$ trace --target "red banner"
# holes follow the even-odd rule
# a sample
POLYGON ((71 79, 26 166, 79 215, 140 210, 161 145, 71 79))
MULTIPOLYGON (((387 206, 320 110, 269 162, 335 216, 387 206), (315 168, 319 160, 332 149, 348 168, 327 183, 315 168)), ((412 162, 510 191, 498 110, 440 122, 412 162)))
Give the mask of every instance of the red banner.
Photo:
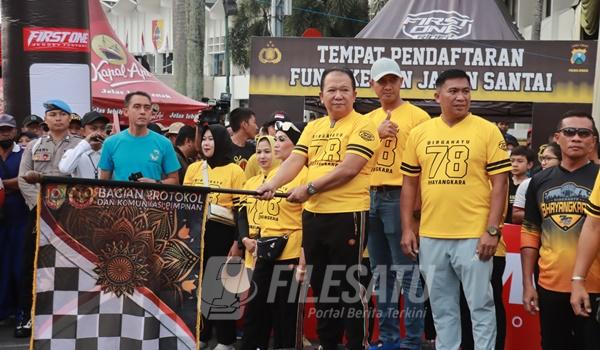
POLYGON ((44 27, 25 27, 23 30, 23 39, 24 51, 49 51, 72 52, 89 52, 89 33, 87 29, 66 28, 44 27))
POLYGON ((503 277, 503 282, 504 288, 503 299, 506 311, 507 331, 505 349, 527 349, 534 350, 541 349, 541 341, 538 315, 533 316, 526 312, 522 304, 522 274, 520 252, 520 225, 508 224, 504 226, 503 233, 504 240, 506 244, 506 265, 503 277))

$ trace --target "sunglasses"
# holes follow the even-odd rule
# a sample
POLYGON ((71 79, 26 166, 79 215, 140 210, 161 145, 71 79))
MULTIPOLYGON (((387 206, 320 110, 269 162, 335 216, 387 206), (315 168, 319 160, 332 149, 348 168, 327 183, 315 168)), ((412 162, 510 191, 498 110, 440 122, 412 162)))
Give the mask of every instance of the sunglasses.
POLYGON ((594 133, 593 130, 586 128, 581 128, 567 127, 559 130, 564 136, 569 137, 573 137, 577 135, 582 138, 586 138, 591 136, 595 134, 594 133))
POLYGON ((555 157, 545 156, 542 156, 538 157, 539 162, 541 163, 547 161, 549 161, 554 160, 559 158, 555 157))
POLYGON ((301 132, 292 122, 286 121, 276 121, 275 124, 275 130, 277 131, 281 131, 286 132, 290 130, 291 129, 297 132, 297 133, 301 133, 301 132))

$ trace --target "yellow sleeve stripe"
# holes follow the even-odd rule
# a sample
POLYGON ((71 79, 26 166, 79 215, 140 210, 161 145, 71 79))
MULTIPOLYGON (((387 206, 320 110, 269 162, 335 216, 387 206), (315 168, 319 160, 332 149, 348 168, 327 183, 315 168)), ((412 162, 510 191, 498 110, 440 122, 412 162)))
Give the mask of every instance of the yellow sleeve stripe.
POLYGON ((486 171, 490 172, 493 171, 501 169, 507 167, 511 167, 511 164, 509 159, 505 159, 500 161, 491 163, 486 166, 486 171))
POLYGON ((302 145, 299 144, 295 146, 294 149, 295 150, 305 153, 308 153, 308 147, 303 145, 302 145))
POLYGON ((593 216, 600 217, 600 206, 598 206, 590 202, 588 202, 586 206, 585 210, 588 214, 593 216))
POLYGON ((364 146, 356 144, 348 144, 346 148, 347 151, 355 151, 361 153, 369 158, 371 158, 374 154, 374 152, 368 148, 364 146))
POLYGON ((413 166, 403 162, 400 169, 405 172, 415 174, 419 174, 421 171, 422 170, 420 166, 413 166))

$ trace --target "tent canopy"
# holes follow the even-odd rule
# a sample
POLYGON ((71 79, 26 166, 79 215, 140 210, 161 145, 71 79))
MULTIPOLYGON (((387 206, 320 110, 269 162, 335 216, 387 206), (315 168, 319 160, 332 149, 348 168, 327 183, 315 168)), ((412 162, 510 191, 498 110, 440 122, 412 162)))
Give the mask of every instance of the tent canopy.
POLYGON ((499 3, 495 0, 405 0, 401 1, 389 1, 369 23, 357 34, 356 38, 407 39, 458 39, 481 40, 519 40, 523 38, 509 16, 504 5, 499 3))
MULTIPOLYGON (((152 100, 154 113, 153 122, 160 122, 166 125, 177 122, 191 123, 201 110, 206 109, 208 105, 189 98, 177 92, 166 85, 145 69, 131 54, 115 34, 106 16, 103 11, 99 0, 90 0, 89 5, 90 17, 91 57, 92 101, 93 109, 112 118, 122 112, 124 98, 127 93, 135 91, 143 91, 149 94, 152 100)), ((120 120, 121 124, 128 121, 120 120)))
MULTIPOLYGON (((389 1, 367 25, 357 34, 356 38, 387 39, 478 40, 523 40, 522 36, 508 14, 505 6, 496 0, 407 0, 403 1, 389 1), (402 25, 389 25, 393 23, 402 25)), ((480 101, 472 105, 473 111, 494 120, 508 119, 515 121, 520 119, 529 121, 531 114, 531 103, 505 102, 501 103, 480 101)), ((378 100, 358 99, 356 108, 368 111, 379 106, 378 100)), ((413 101, 433 115, 439 114, 439 106, 431 101, 413 101)))

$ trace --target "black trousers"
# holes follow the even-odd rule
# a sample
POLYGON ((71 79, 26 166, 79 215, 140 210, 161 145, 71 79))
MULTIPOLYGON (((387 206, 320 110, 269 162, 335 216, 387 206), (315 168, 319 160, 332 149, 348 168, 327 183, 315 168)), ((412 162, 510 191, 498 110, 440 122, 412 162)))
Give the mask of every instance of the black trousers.
POLYGON ((258 258, 252 277, 250 293, 253 297, 247 305, 242 346, 242 350, 267 349, 270 334, 273 329, 273 349, 287 349, 295 347, 296 333, 296 325, 300 287, 294 276, 294 269, 288 266, 298 264, 298 259, 281 260, 273 262, 258 258))
MULTIPOLYGON (((211 257, 219 256, 226 257, 236 236, 236 231, 234 227, 208 220, 205 225, 204 239, 203 266, 206 270, 207 262, 211 257)), ((213 326, 216 331, 216 336, 218 343, 226 345, 231 345, 235 343, 236 339, 236 329, 235 320, 213 320, 202 315, 202 328, 200 336, 200 340, 207 343, 212 337, 213 326)), ((203 305, 211 302, 212 296, 206 294, 207 286, 202 286, 202 298, 203 305)), ((213 281, 210 283, 217 283, 217 281, 213 281)))
POLYGON ((347 341, 346 347, 350 350, 363 350, 368 344, 368 310, 365 287, 360 283, 361 272, 366 273, 364 268, 361 264, 362 256, 366 240, 366 226, 368 218, 368 211, 343 213, 321 214, 303 211, 303 245, 307 265, 309 269, 311 286, 315 297, 317 328, 320 343, 324 350, 336 349, 339 341, 345 333, 347 341))
POLYGON ((595 320, 595 316, 598 311, 598 303, 597 299, 600 294, 590 294, 590 298, 593 311, 590 317, 585 317, 575 316, 570 303, 570 293, 556 292, 548 290, 538 286, 538 297, 540 312, 540 321, 542 340, 542 348, 545 350, 573 349, 582 350, 595 350, 600 349, 600 324, 595 320))
POLYGON ((25 312, 26 316, 30 314, 32 306, 33 294, 34 266, 37 232, 37 207, 35 207, 29 212, 25 232, 22 260, 22 277, 19 283, 19 292, 17 299, 17 307, 25 312))
MULTIPOLYGON (((374 326, 376 319, 376 311, 374 299, 373 295, 371 290, 367 290, 368 312, 368 335, 367 339, 370 344, 375 340, 372 339, 374 326)), ((362 264, 365 268, 365 274, 361 276, 360 280, 362 285, 368 288, 372 282, 373 274, 371 269, 370 260, 368 257, 362 257, 362 264)))
MULTIPOLYGON (((503 286, 502 283, 502 278, 506 263, 505 257, 493 256, 493 269, 491 278, 491 282, 493 293, 493 297, 496 310, 496 317, 497 333, 495 346, 495 350, 504 350, 506 333, 506 313, 502 297, 503 286)), ((461 311, 461 329, 462 333, 461 346, 462 350, 470 350, 474 349, 474 343, 472 331, 472 326, 469 308, 463 291, 461 287, 460 305, 461 311)))

